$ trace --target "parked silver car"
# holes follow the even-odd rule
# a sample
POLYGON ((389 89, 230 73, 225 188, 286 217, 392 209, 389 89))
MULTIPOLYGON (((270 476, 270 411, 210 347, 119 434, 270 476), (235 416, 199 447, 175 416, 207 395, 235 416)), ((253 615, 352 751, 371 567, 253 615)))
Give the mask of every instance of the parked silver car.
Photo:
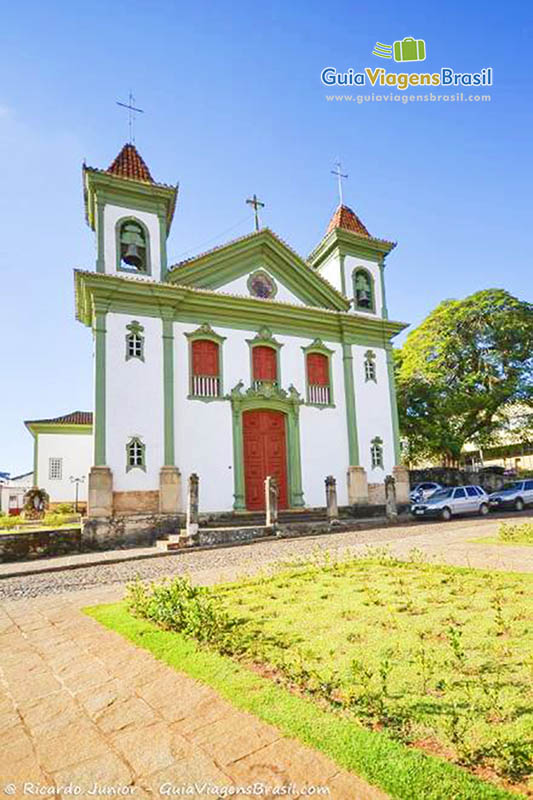
POLYGON ((489 511, 489 496, 480 486, 473 485, 440 489, 426 500, 411 505, 411 513, 417 517, 439 517, 444 520, 450 520, 452 516, 468 513, 486 515, 489 511))
POLYGON ((410 493, 410 498, 412 503, 416 503, 426 499, 438 490, 443 488, 439 483, 427 481, 416 484, 412 491, 410 493))
POLYGON ((506 508, 512 508, 517 511, 522 511, 526 505, 533 505, 533 478, 521 481, 516 481, 500 490, 489 495, 489 501, 491 509, 506 508))

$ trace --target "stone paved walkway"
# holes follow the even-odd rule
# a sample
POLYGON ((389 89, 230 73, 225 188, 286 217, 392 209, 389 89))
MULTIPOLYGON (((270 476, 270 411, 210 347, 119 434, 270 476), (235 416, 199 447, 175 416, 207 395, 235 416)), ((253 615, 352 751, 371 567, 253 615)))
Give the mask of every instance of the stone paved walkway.
MULTIPOLYGON (((281 736, 278 731, 221 699, 216 692, 171 669, 80 612, 84 605, 115 601, 123 595, 123 582, 134 576, 124 571, 144 564, 145 578, 190 571, 195 581, 205 584, 264 568, 280 560, 310 555, 316 547, 342 553, 364 550, 368 544, 387 544, 394 553, 407 556, 414 546, 436 561, 508 570, 533 571, 533 548, 473 544, 467 539, 495 534, 499 520, 459 520, 446 525, 425 525, 361 533, 328 535, 311 539, 283 540, 253 546, 201 552, 104 567, 115 572, 96 572, 84 581, 83 574, 100 567, 2 581, 2 586, 37 580, 39 598, 5 601, 0 608, 0 795, 24 798, 23 781, 47 787, 66 786, 70 782, 87 787, 78 797, 95 797, 87 792, 93 784, 124 787, 122 796, 141 798, 158 797, 163 783, 181 787, 198 782, 194 796, 214 796, 202 792, 202 783, 212 786, 246 785, 259 781, 269 785, 326 785, 333 800, 384 800, 385 796, 320 754, 281 736)), ((61 791, 53 796, 65 798, 73 796, 61 791)))

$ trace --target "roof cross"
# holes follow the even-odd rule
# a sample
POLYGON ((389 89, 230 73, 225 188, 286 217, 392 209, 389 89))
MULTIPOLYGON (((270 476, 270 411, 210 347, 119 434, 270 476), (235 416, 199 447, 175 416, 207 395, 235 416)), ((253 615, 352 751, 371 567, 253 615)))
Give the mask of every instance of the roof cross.
POLYGON ((259 212, 259 208, 264 208, 266 203, 261 202, 257 197, 255 193, 254 193, 253 197, 246 200, 246 203, 252 206, 254 210, 255 226, 255 230, 259 231, 260 227, 259 212))
POLYGON ((130 91, 128 100, 128 104, 117 101, 116 100, 116 104, 124 108, 128 109, 128 119, 129 137, 129 141, 132 145, 135 143, 134 126, 135 120, 134 113, 144 113, 143 110, 134 106, 135 99, 131 91, 130 91))
POLYGON ((342 180, 348 178, 348 174, 342 174, 342 165, 339 159, 335 164, 336 169, 330 172, 337 177, 338 181, 339 203, 341 206, 343 203, 342 180))

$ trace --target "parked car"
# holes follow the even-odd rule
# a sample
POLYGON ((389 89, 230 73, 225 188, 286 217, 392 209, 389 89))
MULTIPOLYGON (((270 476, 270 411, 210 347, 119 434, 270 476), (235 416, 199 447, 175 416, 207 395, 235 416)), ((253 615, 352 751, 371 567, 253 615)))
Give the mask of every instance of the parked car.
POLYGON ((494 492, 489 495, 489 501, 491 509, 506 508, 512 508, 517 511, 522 511, 526 505, 533 505, 533 478, 520 481, 516 481, 511 484, 506 486, 501 490, 494 492))
POLYGON ((469 485, 440 489, 424 501, 414 503, 411 508, 411 513, 416 517, 439 517, 447 522, 452 516, 471 513, 485 515, 489 512, 489 498, 487 494, 479 485, 469 485))
POLYGON ((439 489, 443 488, 439 483, 427 481, 427 482, 418 483, 413 489, 410 494, 411 501, 415 503, 426 499, 439 489))

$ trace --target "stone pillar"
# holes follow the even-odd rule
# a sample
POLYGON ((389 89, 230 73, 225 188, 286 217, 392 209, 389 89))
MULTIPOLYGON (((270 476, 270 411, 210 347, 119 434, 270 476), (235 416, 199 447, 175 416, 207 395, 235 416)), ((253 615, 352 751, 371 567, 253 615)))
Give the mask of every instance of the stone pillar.
POLYGON ((170 466, 164 466, 160 469, 159 484, 159 509, 160 513, 177 513, 181 511, 182 507, 181 484, 181 474, 178 468, 170 466))
POLYGON ((409 470, 403 465, 397 465, 393 467, 393 476, 395 480, 396 488, 396 497, 399 504, 410 504, 410 489, 409 470))
POLYGON ((113 513, 113 482, 112 473, 109 467, 105 466, 93 466, 90 471, 88 485, 88 517, 110 517, 113 513))
POLYGON ((267 476, 265 480, 265 496, 266 518, 266 526, 271 527, 276 525, 278 521, 278 487, 275 477, 271 476, 267 476))
POLYGON ((392 520, 396 519, 398 515, 397 509, 395 479, 391 475, 387 475, 384 482, 385 488, 385 510, 387 519, 392 520))
POLYGON ((338 509, 336 484, 336 480, 334 476, 328 475, 325 480, 326 494, 327 518, 330 523, 333 521, 338 520, 339 516, 338 509))
POLYGON ((348 501, 350 505, 359 504, 368 504, 368 485, 366 472, 364 468, 359 466, 350 466, 347 471, 348 491, 348 501))
POLYGON ((194 473, 189 476, 188 483, 186 518, 186 528, 181 531, 180 538, 183 544, 188 545, 193 544, 198 533, 199 523, 199 477, 194 473))

